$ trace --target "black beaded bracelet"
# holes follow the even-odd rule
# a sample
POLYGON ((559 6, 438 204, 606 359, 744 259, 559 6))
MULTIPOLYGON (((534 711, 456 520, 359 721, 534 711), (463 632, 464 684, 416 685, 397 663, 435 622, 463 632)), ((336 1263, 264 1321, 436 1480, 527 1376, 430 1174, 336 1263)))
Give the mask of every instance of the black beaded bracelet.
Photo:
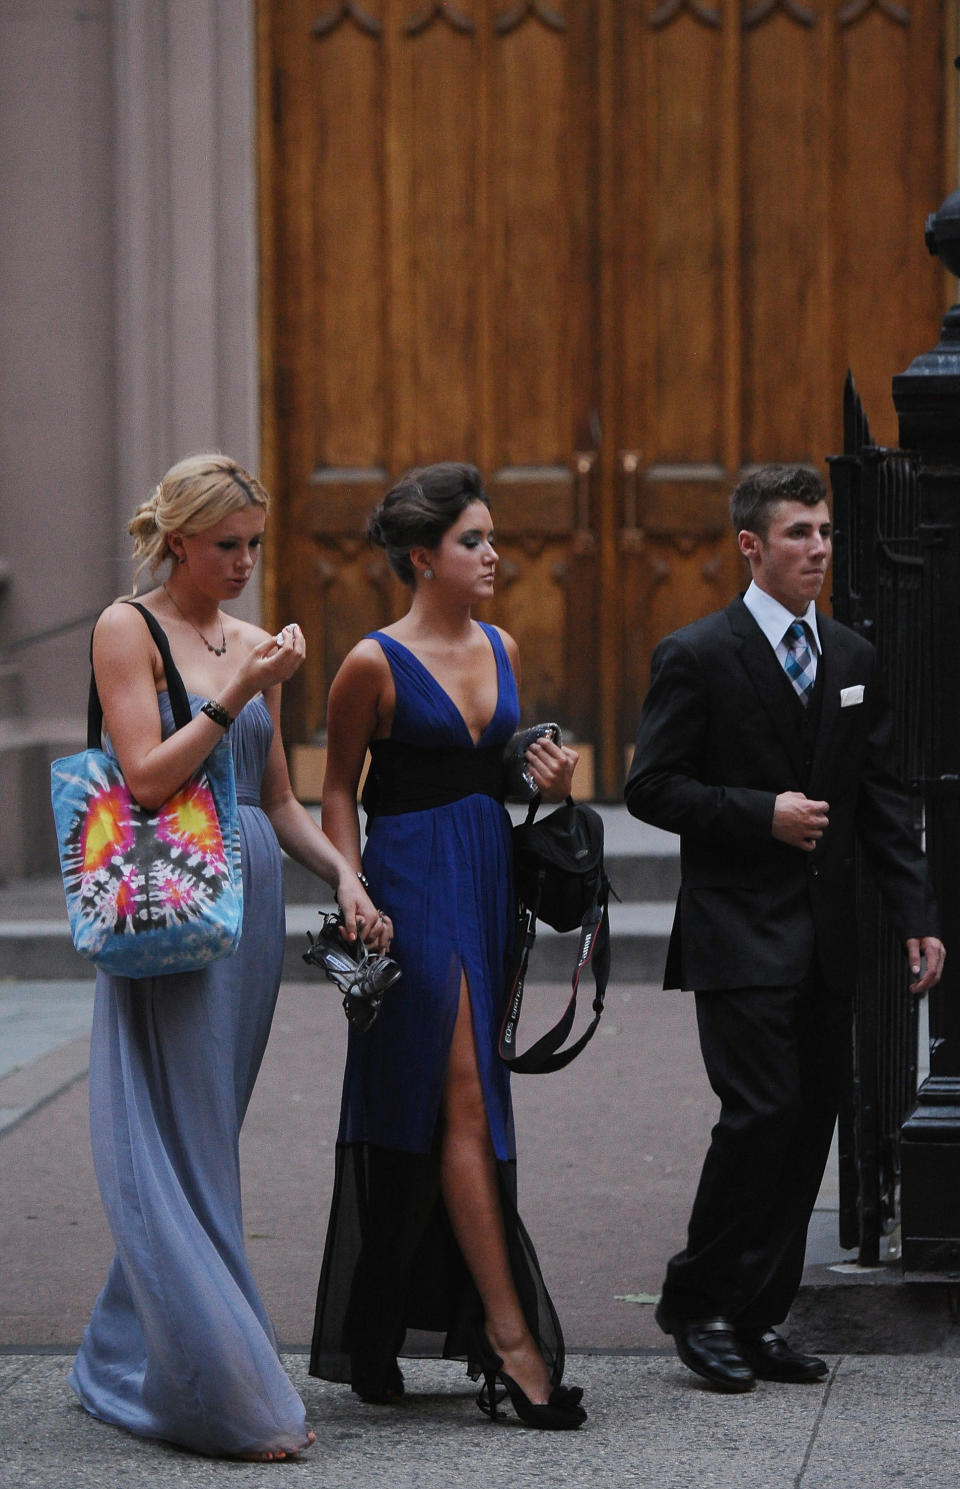
POLYGON ((206 701, 199 710, 226 731, 234 721, 233 717, 222 704, 212 699, 206 701))

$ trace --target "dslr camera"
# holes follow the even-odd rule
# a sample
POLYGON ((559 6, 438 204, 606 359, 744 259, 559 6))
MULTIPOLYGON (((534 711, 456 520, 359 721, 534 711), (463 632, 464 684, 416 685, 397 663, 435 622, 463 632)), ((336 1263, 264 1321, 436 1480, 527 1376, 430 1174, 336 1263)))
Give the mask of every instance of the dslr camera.
POLYGON ((303 953, 303 961, 320 967, 326 976, 343 994, 343 1007, 348 1020, 361 1032, 368 1031, 378 1014, 383 994, 401 975, 401 967, 387 955, 369 951, 359 937, 351 944, 339 935, 344 922, 342 912, 333 913, 322 913, 321 931, 315 936, 308 931, 309 949, 303 953))

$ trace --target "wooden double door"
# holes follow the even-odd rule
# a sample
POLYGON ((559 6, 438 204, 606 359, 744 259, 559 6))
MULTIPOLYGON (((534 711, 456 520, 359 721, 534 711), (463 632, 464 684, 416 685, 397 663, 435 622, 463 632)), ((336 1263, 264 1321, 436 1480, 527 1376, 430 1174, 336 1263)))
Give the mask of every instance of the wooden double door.
POLYGON ((840 447, 840 395, 845 368, 853 368, 876 438, 896 441, 889 378, 935 342, 946 284, 923 244, 924 221, 948 190, 950 0, 379 0, 259 0, 264 473, 277 501, 266 583, 270 620, 298 619, 311 642, 311 661, 291 690, 285 728, 293 742, 321 737, 328 684, 343 655, 362 634, 400 614, 406 596, 362 538, 367 511, 405 467, 446 458, 475 460, 487 477, 501 557, 497 595, 487 616, 513 632, 522 648, 524 717, 553 718, 595 751, 597 795, 617 796, 657 638, 729 599, 742 577, 726 513, 730 486, 744 466, 772 459, 822 462, 840 447))

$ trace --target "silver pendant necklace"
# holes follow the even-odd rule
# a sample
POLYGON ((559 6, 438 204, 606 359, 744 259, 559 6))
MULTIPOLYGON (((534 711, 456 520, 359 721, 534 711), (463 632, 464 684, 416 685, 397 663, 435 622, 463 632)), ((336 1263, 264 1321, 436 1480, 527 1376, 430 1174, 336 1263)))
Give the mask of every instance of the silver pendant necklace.
POLYGON ((225 654, 227 647, 222 619, 218 614, 221 634, 221 645, 217 647, 211 644, 199 629, 184 613, 164 582, 162 587, 173 605, 180 615, 202 640, 209 653, 219 657, 225 654))

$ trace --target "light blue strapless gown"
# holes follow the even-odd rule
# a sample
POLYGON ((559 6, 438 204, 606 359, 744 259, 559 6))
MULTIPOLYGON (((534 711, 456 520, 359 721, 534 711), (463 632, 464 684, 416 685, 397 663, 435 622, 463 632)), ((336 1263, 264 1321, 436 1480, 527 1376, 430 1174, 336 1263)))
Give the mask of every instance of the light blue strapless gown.
MULTIPOLYGON (((274 830, 259 805, 259 784, 273 735, 272 719, 262 696, 247 704, 230 730, 237 784, 245 900, 242 937, 234 955, 196 973, 135 981, 98 974, 90 1062, 91 1134, 96 1175, 117 1252, 68 1379, 90 1414, 134 1432, 212 1455, 303 1445, 306 1441, 304 1406, 278 1361, 275 1338, 244 1253, 238 1137, 270 1031, 279 983, 284 933, 281 857, 274 830)), ((167 696, 159 695, 166 735, 173 729, 167 696)))

